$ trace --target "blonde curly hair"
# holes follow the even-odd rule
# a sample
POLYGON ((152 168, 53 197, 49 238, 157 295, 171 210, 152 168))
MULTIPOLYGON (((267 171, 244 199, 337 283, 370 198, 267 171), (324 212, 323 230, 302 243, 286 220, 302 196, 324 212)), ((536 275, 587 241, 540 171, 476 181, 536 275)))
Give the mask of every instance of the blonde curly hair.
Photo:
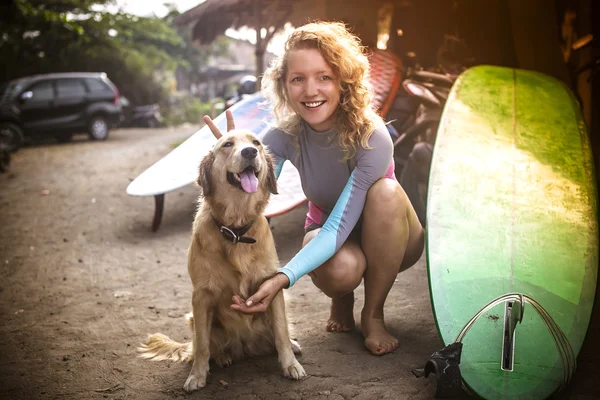
POLYGON ((301 117, 293 111, 286 89, 286 77, 288 70, 288 59, 291 51, 303 49, 317 49, 334 72, 341 95, 340 102, 336 111, 336 127, 338 132, 339 144, 344 151, 346 160, 354 156, 359 145, 369 149, 368 141, 374 130, 376 122, 382 120, 371 107, 372 91, 369 79, 369 62, 359 38, 348 31, 343 23, 317 21, 297 28, 286 41, 283 55, 275 60, 265 72, 262 82, 263 90, 272 103, 278 127, 288 133, 295 136, 300 132, 301 117))

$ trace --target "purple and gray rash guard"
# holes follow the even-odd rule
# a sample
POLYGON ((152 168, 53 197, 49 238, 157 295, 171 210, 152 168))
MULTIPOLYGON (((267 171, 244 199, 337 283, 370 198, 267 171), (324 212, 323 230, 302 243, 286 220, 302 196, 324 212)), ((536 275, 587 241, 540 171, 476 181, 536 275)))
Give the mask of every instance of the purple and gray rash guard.
POLYGON ((276 176, 279 177, 283 164, 287 159, 296 167, 299 173, 303 190, 310 203, 308 218, 322 227, 317 236, 298 252, 279 272, 284 273, 289 279, 290 287, 302 276, 312 271, 332 257, 341 247, 357 223, 363 211, 368 190, 374 182, 383 177, 394 179, 393 144, 389 133, 383 124, 378 124, 368 142, 370 149, 364 149, 360 145, 354 157, 344 162, 344 152, 339 146, 335 129, 319 132, 312 129, 306 122, 302 121, 301 131, 298 136, 299 148, 295 144, 292 136, 278 129, 273 129, 266 133, 262 143, 268 146, 274 159, 276 176))

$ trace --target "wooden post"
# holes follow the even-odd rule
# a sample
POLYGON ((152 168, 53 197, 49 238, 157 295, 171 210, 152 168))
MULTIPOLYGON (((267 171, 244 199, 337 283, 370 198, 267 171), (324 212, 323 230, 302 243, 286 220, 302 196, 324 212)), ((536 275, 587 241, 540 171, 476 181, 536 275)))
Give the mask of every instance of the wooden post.
POLYGON ((256 87, 257 91, 261 91, 261 81, 263 73, 263 64, 264 56, 266 45, 262 37, 261 31, 263 27, 262 14, 262 0, 257 0, 255 3, 255 15, 257 23, 255 27, 256 33, 255 57, 256 61, 256 76, 257 80, 256 87))

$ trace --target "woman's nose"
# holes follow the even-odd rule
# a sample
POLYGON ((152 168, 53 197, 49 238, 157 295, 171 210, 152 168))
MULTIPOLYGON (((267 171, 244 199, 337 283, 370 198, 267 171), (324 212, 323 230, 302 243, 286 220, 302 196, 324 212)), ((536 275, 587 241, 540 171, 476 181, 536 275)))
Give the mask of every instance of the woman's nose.
POLYGON ((314 96, 318 94, 318 87, 314 79, 308 79, 306 82, 306 95, 309 96, 314 96))

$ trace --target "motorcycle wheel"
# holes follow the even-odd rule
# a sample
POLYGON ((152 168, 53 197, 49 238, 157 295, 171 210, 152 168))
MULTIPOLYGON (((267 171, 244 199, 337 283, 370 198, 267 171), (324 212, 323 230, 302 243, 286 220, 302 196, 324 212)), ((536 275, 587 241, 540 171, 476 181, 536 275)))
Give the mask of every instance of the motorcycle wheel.
POLYGON ((155 118, 151 118, 147 120, 146 124, 148 128, 157 128, 158 126, 158 122, 155 118))

